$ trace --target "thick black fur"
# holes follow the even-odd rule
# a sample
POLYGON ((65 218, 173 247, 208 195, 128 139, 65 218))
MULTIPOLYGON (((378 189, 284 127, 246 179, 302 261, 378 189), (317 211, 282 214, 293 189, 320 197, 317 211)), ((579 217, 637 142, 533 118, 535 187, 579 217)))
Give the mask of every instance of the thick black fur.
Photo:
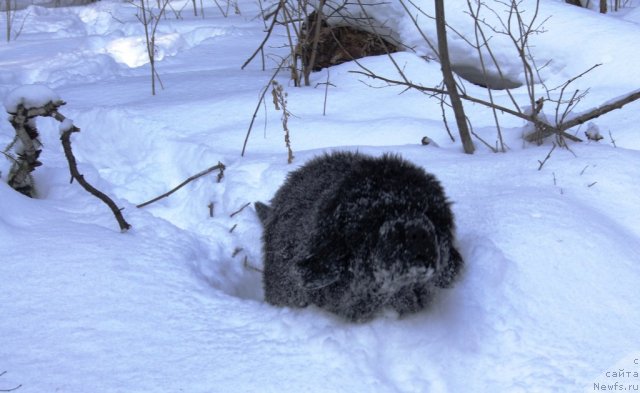
POLYGON ((454 218, 442 187, 433 175, 397 156, 387 155, 376 158, 357 153, 338 152, 316 158, 290 174, 271 202, 271 207, 257 201, 256 210, 264 226, 263 244, 264 254, 264 284, 266 301, 279 306, 302 307, 313 304, 353 321, 367 321, 383 308, 391 308, 402 314, 421 310, 428 304, 436 287, 449 287, 464 263, 454 247, 454 218))

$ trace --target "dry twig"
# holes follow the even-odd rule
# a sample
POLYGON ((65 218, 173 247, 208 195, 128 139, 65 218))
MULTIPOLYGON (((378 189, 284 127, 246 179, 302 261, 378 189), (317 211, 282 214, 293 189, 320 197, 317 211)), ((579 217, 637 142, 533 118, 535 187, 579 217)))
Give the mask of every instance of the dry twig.
POLYGON ((246 269, 254 271, 259 273, 263 273, 263 270, 256 267, 249 263, 248 258, 249 257, 245 256, 243 262, 243 264, 246 269))
POLYGON ((246 202, 241 208, 234 212, 230 214, 230 216, 231 218, 243 211, 244 209, 250 205, 250 202, 246 202))
MULTIPOLYGON (((61 141, 69 166, 70 172, 72 179, 76 179, 81 186, 88 192, 103 201, 112 211, 118 223, 120 228, 124 232, 132 227, 126 221, 123 216, 121 210, 108 196, 97 189, 85 180, 83 175, 78 171, 76 161, 72 151, 70 137, 72 132, 80 132, 80 129, 74 126, 71 126, 61 133, 61 141)), ((64 116, 56 112, 54 116, 58 121, 64 121, 64 116)))
POLYGON ((264 101, 267 92, 270 86, 271 86, 277 75, 284 65, 287 59, 288 58, 284 58, 280 63, 261 92, 258 102, 252 116, 252 118, 247 131, 240 156, 244 156, 246 149, 249 137, 251 133, 256 117, 261 105, 264 101))
POLYGON ((539 164, 538 170, 540 171, 544 165, 548 160, 551 156, 551 155, 557 146, 555 142, 554 144, 553 142, 551 150, 548 153, 546 157, 542 161, 538 160, 539 164))
POLYGON ((280 11, 285 5, 285 1, 281 0, 278 4, 276 10, 272 13, 273 19, 262 42, 254 52, 245 62, 240 68, 243 69, 254 59, 257 54, 263 51, 265 45, 272 33, 277 21, 277 16, 280 11))
MULTIPOLYGON (((19 385, 13 388, 7 389, 0 389, 0 392, 11 392, 16 390, 23 386, 22 385, 22 384, 19 385)), ((0 377, 7 373, 4 371, 0 373, 0 377)))
MULTIPOLYGON (((171 190, 153 199, 138 205, 136 207, 140 208, 144 207, 161 199, 167 197, 181 188, 190 182, 196 179, 214 171, 219 170, 217 178, 217 182, 221 181, 224 175, 224 171, 226 168, 224 164, 220 162, 216 165, 206 169, 188 178, 177 186, 171 190)), ((210 213, 211 215, 214 207, 210 204, 210 213)))

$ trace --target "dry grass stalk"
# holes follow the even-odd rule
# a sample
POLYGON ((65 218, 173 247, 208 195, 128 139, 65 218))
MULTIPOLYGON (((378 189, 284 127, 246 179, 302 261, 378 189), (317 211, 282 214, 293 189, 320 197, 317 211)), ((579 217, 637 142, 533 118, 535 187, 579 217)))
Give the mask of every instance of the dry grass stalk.
POLYGON ((288 154, 288 163, 291 164, 294 158, 293 152, 291 148, 290 138, 290 134, 288 126, 288 120, 291 114, 287 109, 287 98, 288 94, 284 90, 283 86, 275 80, 272 83, 273 88, 272 89, 273 102, 276 110, 283 110, 282 119, 282 124, 285 135, 284 138, 288 154))

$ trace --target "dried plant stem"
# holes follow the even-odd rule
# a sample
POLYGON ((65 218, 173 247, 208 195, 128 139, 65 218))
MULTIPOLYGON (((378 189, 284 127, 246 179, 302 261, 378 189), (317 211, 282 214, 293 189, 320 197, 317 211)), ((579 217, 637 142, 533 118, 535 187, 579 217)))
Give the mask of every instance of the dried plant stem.
POLYGON ((290 138, 290 134, 288 126, 288 118, 290 117, 290 113, 287 109, 287 94, 284 90, 283 86, 274 80, 272 83, 273 87, 272 90, 273 102, 276 110, 283 110, 282 119, 282 123, 284 134, 285 134, 284 139, 288 154, 288 163, 291 164, 294 158, 293 152, 291 148, 290 138))
POLYGON ((283 58, 282 60, 271 76, 267 83, 264 87, 261 93, 257 104, 252 116, 244 141, 241 153, 241 156, 244 156, 248 142, 249 137, 251 133, 256 117, 261 105, 264 101, 267 92, 272 83, 275 79, 277 75, 284 65, 287 59, 288 58, 283 58))
POLYGON ((326 82, 322 83, 317 83, 315 87, 317 88, 320 85, 325 85, 324 93, 323 108, 323 116, 326 116, 327 101, 328 95, 328 89, 330 85, 335 87, 335 85, 334 85, 329 82, 330 78, 330 75, 329 68, 327 68, 327 77, 326 82))
POLYGON ((616 148, 617 148, 616 142, 610 130, 608 132, 612 145, 616 148))

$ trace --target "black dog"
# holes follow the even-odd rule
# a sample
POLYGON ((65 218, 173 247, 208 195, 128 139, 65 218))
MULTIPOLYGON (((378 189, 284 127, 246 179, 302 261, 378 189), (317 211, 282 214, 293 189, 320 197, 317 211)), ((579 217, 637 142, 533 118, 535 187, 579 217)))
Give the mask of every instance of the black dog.
POLYGON ((441 186, 434 176, 397 156, 387 155, 376 158, 357 153, 339 152, 318 157, 290 174, 271 202, 271 207, 259 202, 254 205, 264 226, 263 244, 264 252, 264 284, 266 301, 279 306, 302 307, 313 304, 353 321, 366 321, 385 308, 392 308, 401 314, 422 310, 431 298, 436 287, 449 287, 464 263, 454 247, 454 218, 441 186))

